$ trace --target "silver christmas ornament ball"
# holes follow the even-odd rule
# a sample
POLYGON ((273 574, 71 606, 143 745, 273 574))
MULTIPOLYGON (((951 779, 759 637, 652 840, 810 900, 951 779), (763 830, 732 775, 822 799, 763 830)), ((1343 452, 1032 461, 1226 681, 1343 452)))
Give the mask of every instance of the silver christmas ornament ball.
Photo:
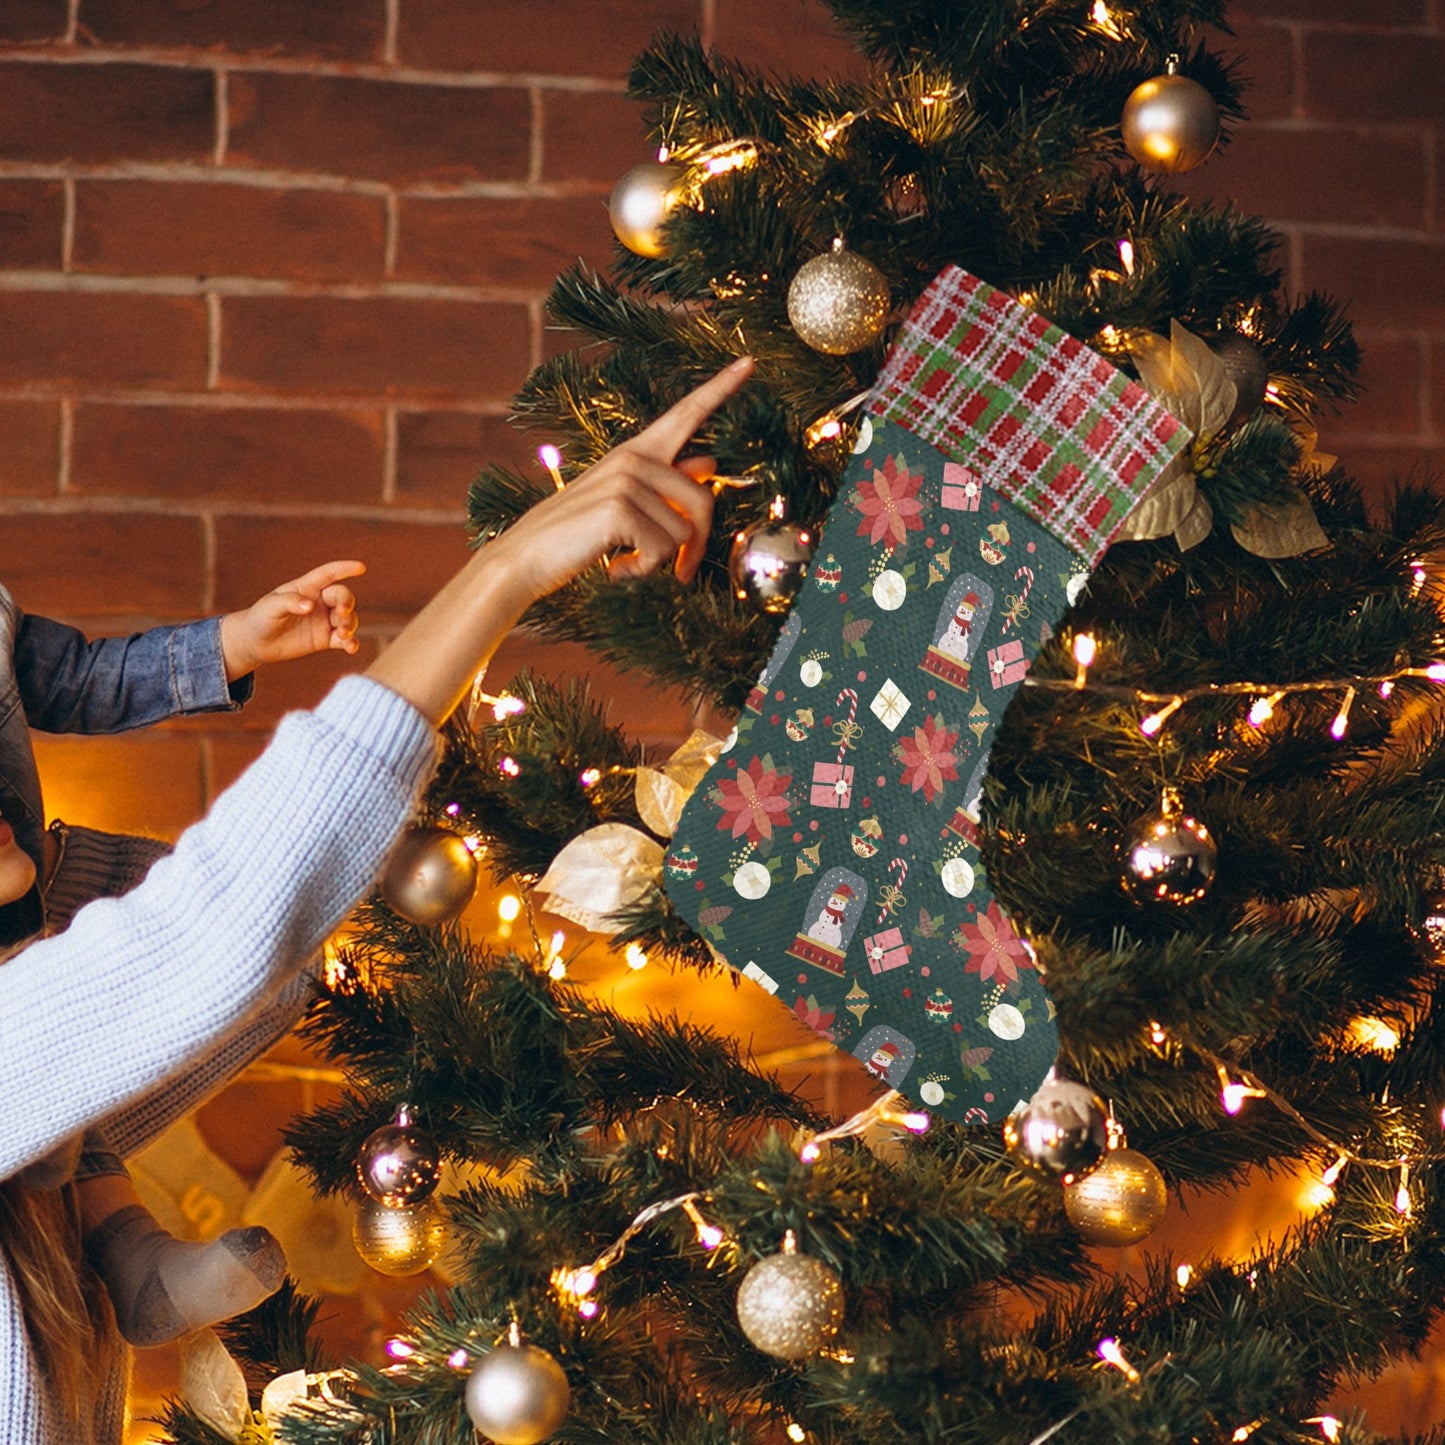
POLYGON ((1079 1082, 1049 1077, 1025 1105, 1007 1118, 1002 1132, 1011 1160, 1041 1177, 1068 1185, 1097 1168, 1109 1145, 1107 1109, 1094 1090, 1079 1082))
POLYGON ((399 1277, 417 1274, 431 1267, 447 1243, 446 1216, 434 1199, 428 1199, 417 1205, 389 1206, 368 1198, 362 1202, 353 1221, 353 1242, 358 1254, 367 1265, 382 1274, 399 1277))
POLYGON ((1218 847, 1205 825, 1181 809, 1177 797, 1167 792, 1159 812, 1136 821, 1125 833, 1120 846, 1125 890, 1138 901, 1187 905, 1198 901, 1208 893, 1217 869, 1218 847))
POLYGON ((1139 1242, 1158 1226, 1167 1209, 1167 1188, 1158 1168, 1143 1154, 1124 1146, 1109 1150, 1096 1168, 1063 1190, 1065 1212, 1079 1234, 1088 1244, 1121 1247, 1139 1242))
POLYGON ((358 1154, 357 1169, 359 1180, 369 1196, 382 1204, 393 1206, 416 1204, 430 1197, 440 1183, 441 1163, 439 1145, 430 1134, 405 1121, 405 1115, 375 1130, 364 1141, 358 1154))
POLYGON ((758 1261, 747 1273, 737 1294, 736 1311, 742 1330, 751 1343, 762 1352, 786 1360, 798 1360, 817 1354, 837 1333, 844 1314, 843 1290, 836 1274, 822 1261, 798 1252, 790 1234, 782 1251, 758 1261))
POLYGON ((663 162, 643 162, 628 171, 616 182, 608 203, 609 216, 615 235, 624 246, 640 255, 655 259, 666 255, 661 229, 679 200, 681 183, 685 173, 681 167, 663 162))
POLYGON ((1264 402, 1270 374, 1268 362, 1256 344, 1239 332, 1229 332, 1211 342, 1210 349, 1219 358, 1227 375, 1236 385, 1236 403, 1229 420, 1229 425, 1238 425, 1254 414, 1264 402))
POLYGON ((460 836, 443 826, 415 824, 404 831, 384 864, 379 886, 383 899, 400 917, 420 926, 433 926, 452 921, 465 909, 475 893, 479 871, 476 857, 460 836))
POLYGON ((808 572, 813 553, 813 537, 808 531, 788 522, 771 519, 748 527, 736 534, 729 558, 729 571, 736 597, 749 602, 760 611, 776 614, 786 612, 792 604, 808 572))
POLYGON ((537 1445, 555 1433, 567 1415, 571 1393, 565 1372, 547 1351, 529 1344, 500 1344, 489 1352, 472 1371, 465 1386, 465 1405, 469 1419, 481 1434, 498 1445, 537 1445))
POLYGON ((1139 84, 1127 99, 1121 121, 1122 138, 1127 152, 1146 169, 1172 173, 1188 172, 1203 163, 1213 150, 1221 134, 1218 106, 1208 91, 1196 81, 1172 71, 1139 84))
POLYGON ((839 247, 805 262, 795 275, 787 293, 788 320, 802 340, 815 350, 834 355, 850 354, 870 345, 882 335, 891 303, 887 279, 875 265, 858 254, 839 247))

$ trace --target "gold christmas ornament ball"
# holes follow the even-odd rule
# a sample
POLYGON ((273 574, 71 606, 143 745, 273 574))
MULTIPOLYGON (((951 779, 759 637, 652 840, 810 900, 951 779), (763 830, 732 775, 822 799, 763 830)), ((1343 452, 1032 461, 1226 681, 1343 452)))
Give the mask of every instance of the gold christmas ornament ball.
POLYGON ((441 1161, 439 1145, 429 1133, 414 1126, 403 1113, 396 1120, 373 1131, 363 1142, 357 1160, 358 1178, 369 1196, 384 1205, 395 1206, 417 1204, 431 1196, 441 1180, 441 1161))
POLYGON ((416 925, 433 926, 452 921, 463 911, 475 893, 479 871, 476 857, 460 836, 445 827, 434 825, 413 825, 404 831, 384 864, 379 886, 383 899, 394 912, 416 925))
POLYGON ((465 1406, 469 1418, 480 1434, 499 1445, 537 1445, 554 1434, 563 1422, 569 1409, 570 1387, 563 1369, 547 1351, 529 1344, 500 1344, 489 1352, 472 1371, 465 1386, 465 1406))
POLYGON ((798 1252, 790 1234, 782 1251, 758 1261, 744 1278, 737 1295, 736 1310, 741 1329, 752 1344, 763 1353, 786 1360, 800 1360, 817 1354, 837 1333, 844 1314, 843 1291, 837 1275, 822 1261, 798 1252))
POLYGON ((1089 1244, 1119 1247, 1135 1244, 1150 1234, 1162 1220, 1167 1207, 1167 1188, 1158 1168, 1144 1155, 1125 1146, 1108 1151, 1098 1166, 1082 1178, 1065 1186, 1063 1193, 1065 1212, 1080 1236, 1089 1244))
POLYGON ((788 320, 803 341, 815 350, 834 355, 850 354, 865 348, 882 335, 890 305, 889 286, 881 271, 864 257, 835 245, 835 249, 806 261, 791 281, 787 298, 788 320))
POLYGON ((1143 82, 1127 98, 1120 125, 1126 151, 1146 169, 1179 174, 1196 168, 1211 154, 1220 136, 1220 115, 1214 99, 1202 84, 1172 71, 1143 82))
POLYGON ((353 1241, 358 1254, 366 1264, 379 1273, 397 1277, 418 1274, 430 1267, 440 1255, 446 1243, 446 1216, 434 1199, 410 1206, 389 1206, 368 1198, 362 1202, 353 1221, 353 1241))
POLYGON ((1002 1133, 1010 1158, 1017 1164, 1045 1179, 1070 1185, 1098 1166, 1107 1151, 1109 1142, 1107 1108, 1094 1090, 1073 1080, 1047 1077, 1026 1105, 1006 1118, 1002 1133))
POLYGON ((790 608, 808 572, 813 553, 813 539, 810 532, 786 521, 769 519, 749 526, 736 534, 729 556, 729 572, 736 598, 749 602, 760 611, 772 614, 784 613, 790 608))
POLYGON ((1159 812, 1140 819, 1126 831, 1120 845, 1125 890, 1137 901, 1189 905, 1203 898, 1209 890, 1217 868, 1218 848, 1206 826, 1183 810, 1176 795, 1166 792, 1159 812))
POLYGON ((656 259, 665 255, 661 229, 679 200, 684 171, 681 167, 663 162, 651 161, 639 164, 628 171, 617 181, 608 203, 609 216, 615 235, 622 244, 639 255, 656 259))

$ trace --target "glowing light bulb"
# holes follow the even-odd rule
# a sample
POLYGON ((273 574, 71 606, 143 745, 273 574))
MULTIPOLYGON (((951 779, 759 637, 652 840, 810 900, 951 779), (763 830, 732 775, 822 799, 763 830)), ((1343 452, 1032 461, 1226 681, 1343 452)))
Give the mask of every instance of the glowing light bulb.
POLYGON ((1412 1207, 1409 1189, 1409 1162, 1403 1159, 1400 1162, 1400 1173, 1399 1182, 1394 1201, 1394 1207, 1397 1213, 1403 1218, 1410 1218, 1412 1211, 1412 1207))
POLYGON ((502 896, 498 902, 497 908, 499 919, 506 923, 514 922, 520 915, 522 906, 520 897, 513 894, 507 894, 502 896))
POLYGON ((590 1320, 596 1317, 600 1311, 600 1306, 596 1300, 590 1299, 584 1299, 577 1305, 577 1312, 582 1318, 590 1320))
POLYGON ((1439 662, 1437 661, 1426 668, 1426 677, 1430 680, 1436 682, 1445 682, 1445 662, 1439 662))
POLYGON ((1348 1156, 1342 1152, 1331 1166, 1327 1168, 1321 1176, 1320 1182, 1327 1187, 1331 1187, 1336 1183, 1348 1161, 1348 1156))
POLYGON ((565 482, 560 471, 561 454, 558 448, 550 444, 545 444, 538 448, 538 457, 544 467, 548 472, 554 483, 555 488, 560 491, 565 487, 565 482))
POLYGON ((1157 1021, 1151 1021, 1150 1028, 1150 1041, 1156 1045, 1163 1045, 1167 1040, 1167 1033, 1161 1024, 1157 1021))
POLYGON ((1338 740, 1343 738, 1347 729, 1350 711, 1356 696, 1356 688, 1348 687, 1338 712, 1331 725, 1330 730, 1333 737, 1338 740))
POLYGON ((1192 1265, 1186 1263, 1182 1263, 1176 1267, 1175 1275, 1178 1288, 1182 1291, 1188 1287, 1192 1280, 1194 1271, 1192 1265))
POLYGON ((399 1360, 412 1358, 416 1353, 416 1349, 406 1341, 399 1338, 392 1338, 386 1342, 385 1351, 389 1357, 399 1360))
POLYGON ((1378 695, 1383 699, 1388 699, 1392 694, 1394 690, 1394 682, 1388 679, 1380 683, 1378 690, 1378 695))
POLYGON ((1254 727, 1259 728, 1272 717, 1277 703, 1282 700, 1284 693, 1280 691, 1276 691, 1268 696, 1257 699, 1251 707, 1248 714, 1248 721, 1254 727))
POLYGON ((930 1117, 926 1113, 916 1112, 903 1115, 900 1121, 903 1127, 914 1133, 921 1133, 926 1132, 930 1124, 930 1117))
POLYGON ((494 719, 499 722, 504 721, 507 717, 518 715, 526 710, 526 703, 521 699, 510 695, 504 694, 493 700, 492 707, 494 719))
POLYGON ((510 755, 501 758, 498 763, 498 769, 503 775, 514 778, 520 775, 521 767, 510 755))
POLYGON ((1183 704, 1183 697, 1176 697, 1162 708, 1146 717, 1140 723, 1140 731, 1150 738, 1157 735, 1167 721, 1183 704))
POLYGON ((585 789, 589 789, 595 786, 600 780, 602 776, 601 770, 595 767, 590 767, 583 770, 579 775, 580 785, 585 789))
POLYGON ((628 967, 635 971, 646 967, 648 960, 647 954, 638 943, 634 942, 626 946, 624 957, 628 967))
POLYGON ((790 1422, 786 1431, 789 1439, 794 1442, 802 1442, 807 1439, 805 1429, 796 1422, 790 1422))
POLYGON ((1116 1338, 1109 1337, 1100 1341, 1097 1347, 1097 1353, 1104 1362, 1119 1370, 1133 1383, 1137 1383, 1141 1377, 1139 1373, 1128 1360, 1123 1353, 1116 1338))
POLYGON ((1127 239, 1120 239, 1118 246, 1121 262, 1127 275, 1132 276, 1134 270, 1135 254, 1135 249, 1131 241, 1127 239))
POLYGON ((822 1150, 815 1142, 810 1141, 803 1145, 799 1152, 801 1161, 807 1164, 815 1163, 821 1156, 822 1150))
POLYGON ((464 1348, 457 1348, 447 1358, 447 1363, 451 1368, 459 1370, 467 1369, 470 1363, 469 1353, 464 1348))
POLYGON ((1383 1054, 1392 1053, 1400 1044, 1400 1035, 1394 1027, 1382 1019, 1371 1017, 1363 1017, 1353 1020, 1350 1026, 1350 1035, 1355 1042, 1362 1046, 1383 1054))

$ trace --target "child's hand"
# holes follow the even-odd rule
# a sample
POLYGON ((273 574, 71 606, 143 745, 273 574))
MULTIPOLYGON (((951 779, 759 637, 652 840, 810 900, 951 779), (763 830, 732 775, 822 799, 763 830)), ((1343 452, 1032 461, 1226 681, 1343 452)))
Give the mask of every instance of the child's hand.
POLYGON ((322 650, 335 649, 354 654, 358 646, 355 637, 358 624, 354 594, 344 580, 364 574, 365 564, 347 559, 320 565, 301 577, 278 586, 247 609, 225 615, 221 622, 221 644, 227 680, 234 681, 266 663, 303 657, 322 650))
POLYGON ((636 436, 624 442, 558 492, 535 505, 487 547, 497 565, 507 559, 521 564, 513 569, 526 591, 526 604, 547 594, 603 558, 613 579, 642 577, 670 564, 680 581, 692 581, 703 558, 711 522, 713 494, 704 483, 717 470, 711 458, 674 459, 712 412, 745 383, 752 370, 752 359, 744 356, 701 384, 636 436))

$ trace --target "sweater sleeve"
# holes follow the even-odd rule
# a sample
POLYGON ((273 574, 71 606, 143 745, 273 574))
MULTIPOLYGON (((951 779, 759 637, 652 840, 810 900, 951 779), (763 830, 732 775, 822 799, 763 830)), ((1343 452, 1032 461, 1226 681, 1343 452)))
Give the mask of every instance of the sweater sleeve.
POLYGON ((318 709, 285 717, 267 749, 131 893, 85 906, 65 933, 36 943, 0 969, 0 1179, 77 1131, 108 1116, 204 1061, 209 1049, 288 980, 367 889, 436 761, 436 736, 421 715, 388 689, 355 675, 339 682, 318 709))

